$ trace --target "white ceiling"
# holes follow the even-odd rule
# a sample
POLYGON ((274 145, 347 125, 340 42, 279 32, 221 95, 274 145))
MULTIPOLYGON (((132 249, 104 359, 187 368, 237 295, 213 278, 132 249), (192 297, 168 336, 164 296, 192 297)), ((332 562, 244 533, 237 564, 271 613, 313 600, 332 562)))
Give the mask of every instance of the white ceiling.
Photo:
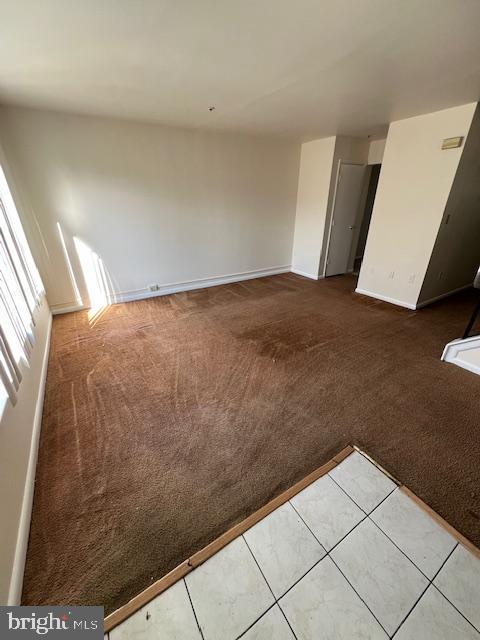
POLYGON ((339 133, 353 135, 380 135, 390 121, 480 99, 480 0, 0 0, 0 101, 83 113, 102 114, 156 121, 172 125, 298 136, 307 139, 339 133))

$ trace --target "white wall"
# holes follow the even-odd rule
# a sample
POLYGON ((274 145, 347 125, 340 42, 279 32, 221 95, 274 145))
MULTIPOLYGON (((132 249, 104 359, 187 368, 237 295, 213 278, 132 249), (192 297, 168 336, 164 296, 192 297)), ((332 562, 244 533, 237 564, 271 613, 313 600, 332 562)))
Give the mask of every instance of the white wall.
POLYGON ((419 297, 419 304, 424 304, 428 301, 445 295, 471 284, 480 265, 480 109, 478 105, 475 114, 464 148, 447 203, 419 297))
POLYGON ((442 141, 445 137, 467 136, 477 103, 473 103, 396 122, 390 125, 367 243, 358 284, 359 291, 406 306, 415 307, 418 300, 420 291, 463 149, 440 150, 442 141))
POLYGON ((386 142, 386 138, 383 139, 373 140, 370 142, 368 154, 368 164, 381 164, 382 162, 385 149, 386 142))
POLYGON ((319 274, 321 251, 328 205, 336 138, 330 137, 302 144, 296 211, 294 241, 292 263, 292 269, 296 272, 311 278, 317 279, 319 274))
POLYGON ((300 151, 298 143, 273 138, 201 132, 119 120, 71 115, 19 108, 3 108, 0 119, 4 143, 17 181, 24 185, 35 213, 41 236, 40 248, 33 249, 53 308, 75 306, 76 299, 57 228, 57 222, 61 224, 73 270, 82 298, 86 298, 85 285, 73 240, 76 236, 95 253, 102 262, 114 293, 143 294, 149 284, 163 285, 259 270, 290 268, 300 151))

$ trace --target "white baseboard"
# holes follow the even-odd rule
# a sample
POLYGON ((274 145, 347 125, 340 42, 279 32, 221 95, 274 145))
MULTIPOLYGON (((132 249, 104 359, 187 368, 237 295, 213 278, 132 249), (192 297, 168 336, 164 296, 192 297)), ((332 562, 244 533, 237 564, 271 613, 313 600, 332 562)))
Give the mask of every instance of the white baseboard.
POLYGON ((316 276, 298 269, 292 267, 290 270, 292 273, 308 278, 314 280, 318 280, 319 278, 318 274, 317 276, 316 276))
POLYGON ((50 315, 47 331, 47 338, 42 363, 40 382, 36 404, 32 434, 25 485, 13 564, 8 596, 8 606, 20 605, 23 583, 23 579, 29 536, 32 509, 39 442, 48 363, 52 322, 52 316, 50 315))
POLYGON ((414 305, 406 302, 359 288, 355 288, 357 293, 371 297, 413 310, 420 309, 428 305, 441 300, 471 287, 471 283, 429 299, 418 303, 414 305))
POLYGON ((146 289, 137 290, 117 293, 112 296, 111 303, 116 303, 127 302, 136 300, 205 288, 249 280, 274 275, 290 272, 290 265, 286 265, 267 269, 257 270, 215 277, 161 285, 158 291, 150 291, 146 289))
MULTIPOLYGON (((291 269, 290 265, 285 265, 266 269, 243 272, 221 276, 210 277, 208 278, 160 285, 158 290, 154 291, 143 289, 120 292, 112 294, 106 304, 112 304, 121 303, 161 296, 216 286, 285 273, 289 273, 291 269)), ((54 305, 51 310, 54 315, 76 311, 87 308, 86 306, 80 306, 54 305)))
POLYGON ((51 305, 51 311, 52 315, 56 315, 73 312, 83 310, 89 307, 85 305, 71 304, 61 304, 57 305, 51 305))
POLYGON ((417 309, 422 308, 432 303, 436 302, 467 289, 471 288, 472 284, 471 283, 462 286, 450 291, 429 299, 421 302, 417 303, 417 309))
POLYGON ((386 302, 399 306, 413 310, 416 310, 416 305, 399 300, 386 296, 369 291, 360 288, 356 288, 355 292, 359 294, 368 296, 386 302))

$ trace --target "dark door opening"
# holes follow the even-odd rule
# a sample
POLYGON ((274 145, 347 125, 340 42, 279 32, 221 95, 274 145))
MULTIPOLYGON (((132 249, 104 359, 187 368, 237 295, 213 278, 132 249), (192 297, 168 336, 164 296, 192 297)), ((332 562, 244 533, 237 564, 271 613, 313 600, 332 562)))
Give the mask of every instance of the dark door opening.
POLYGON ((381 164, 373 164, 371 168, 366 199, 355 253, 353 272, 357 276, 360 270, 365 250, 370 223, 380 174, 381 164))

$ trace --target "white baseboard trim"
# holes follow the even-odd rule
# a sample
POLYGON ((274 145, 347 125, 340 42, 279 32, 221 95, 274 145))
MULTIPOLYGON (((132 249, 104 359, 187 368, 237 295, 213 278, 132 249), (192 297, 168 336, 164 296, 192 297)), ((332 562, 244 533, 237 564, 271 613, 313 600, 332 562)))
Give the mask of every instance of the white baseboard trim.
POLYGON ((221 276, 210 277, 208 278, 160 285, 159 291, 151 291, 144 289, 117 293, 112 296, 111 303, 117 303, 126 302, 177 293, 205 288, 238 282, 274 275, 290 272, 290 265, 285 265, 268 269, 256 270, 221 276))
MULTIPOLYGON (((203 279, 172 283, 160 285, 158 290, 152 291, 146 289, 141 289, 115 293, 110 296, 106 304, 112 304, 121 303, 161 296, 227 284, 279 274, 288 273, 292 270, 290 265, 285 265, 266 269, 256 270, 227 275, 211 277, 203 279)), ((55 315, 89 308, 85 306, 52 305, 52 313, 55 315)))
POLYGON ((51 305, 51 311, 52 315, 57 315, 67 313, 83 310, 89 308, 85 305, 71 305, 69 304, 65 305, 62 304, 58 305, 51 305))
POLYGON ((471 287, 471 283, 421 302, 417 302, 415 305, 399 300, 359 288, 355 288, 357 293, 371 297, 413 310, 420 309, 428 305, 441 300, 471 287))
POLYGON ((416 305, 399 300, 386 296, 362 289, 357 287, 354 291, 359 294, 368 296, 386 302, 399 306, 413 310, 416 310, 416 305))
POLYGON ((417 303, 417 309, 422 308, 432 303, 436 302, 467 289, 472 288, 472 283, 470 283, 460 287, 427 300, 417 303))
POLYGON ((29 537, 34 491, 37 460, 43 408, 50 344, 52 321, 52 315, 50 315, 47 331, 47 338, 42 363, 40 382, 36 404, 27 471, 16 545, 8 596, 8 606, 20 605, 23 583, 24 571, 29 537))
POLYGON ((318 280, 319 278, 318 274, 317 276, 316 276, 298 269, 292 267, 290 270, 292 273, 314 280, 318 280))

